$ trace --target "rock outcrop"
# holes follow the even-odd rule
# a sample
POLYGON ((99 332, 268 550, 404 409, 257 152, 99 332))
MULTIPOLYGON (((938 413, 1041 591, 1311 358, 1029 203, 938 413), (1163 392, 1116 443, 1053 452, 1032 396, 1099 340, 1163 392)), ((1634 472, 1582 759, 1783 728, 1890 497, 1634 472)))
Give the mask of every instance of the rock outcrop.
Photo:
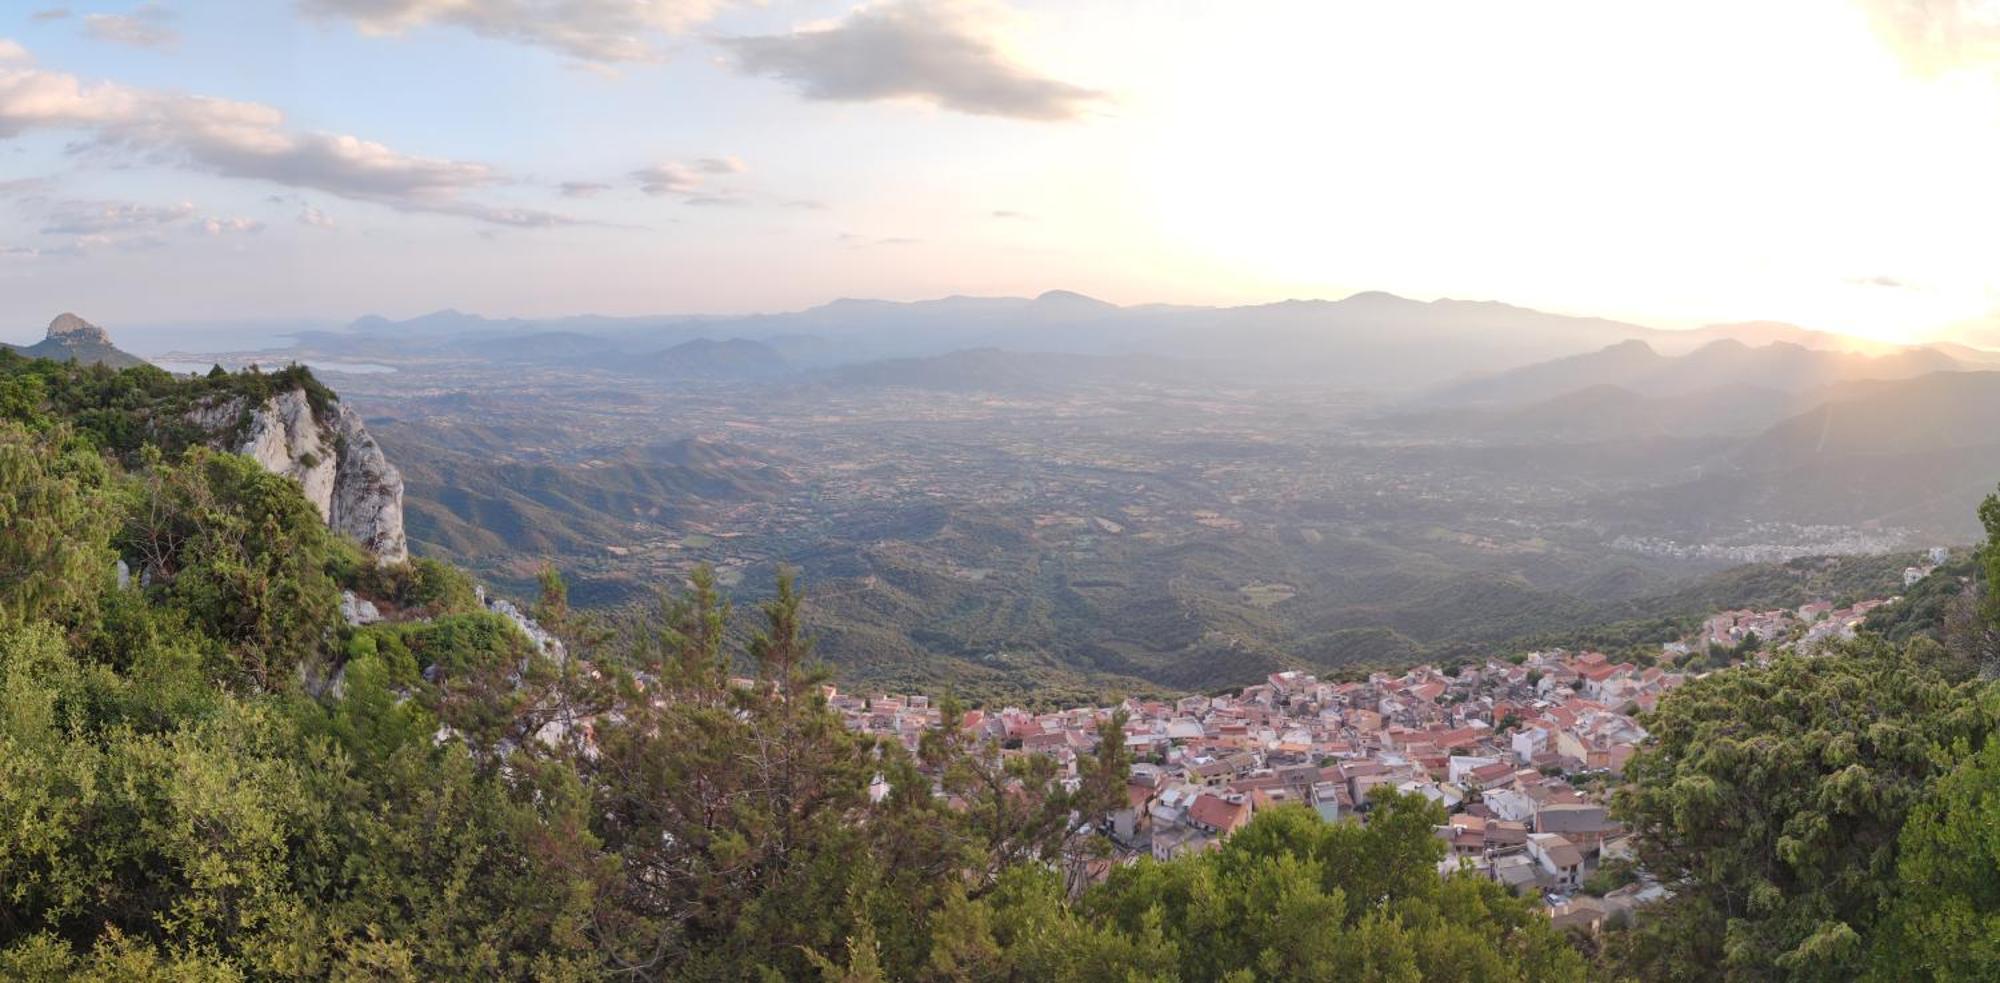
POLYGON ((53 319, 47 329, 45 340, 60 340, 72 343, 91 342, 110 345, 110 339, 103 329, 70 312, 66 312, 53 319))
POLYGON ((115 368, 124 368, 145 364, 143 359, 116 348, 103 329, 72 313, 63 313, 52 320, 42 341, 26 347, 0 346, 11 348, 26 356, 61 361, 73 361, 86 364, 102 364, 115 368))
POLYGON ((566 647, 561 640, 541 626, 511 602, 504 599, 489 597, 483 585, 475 587, 476 596, 480 604, 488 610, 509 620, 533 643, 539 653, 560 663, 566 660, 566 647))
POLYGON ((303 389, 295 389, 273 396, 257 407, 248 407, 242 398, 223 400, 195 409, 189 416, 192 423, 217 436, 217 446, 252 457, 269 472, 293 479, 333 531, 361 544, 385 564, 401 562, 409 558, 403 520, 403 482, 399 471, 389 462, 356 413, 336 401, 317 412, 303 389), (243 425, 246 409, 250 412, 247 426, 243 425))

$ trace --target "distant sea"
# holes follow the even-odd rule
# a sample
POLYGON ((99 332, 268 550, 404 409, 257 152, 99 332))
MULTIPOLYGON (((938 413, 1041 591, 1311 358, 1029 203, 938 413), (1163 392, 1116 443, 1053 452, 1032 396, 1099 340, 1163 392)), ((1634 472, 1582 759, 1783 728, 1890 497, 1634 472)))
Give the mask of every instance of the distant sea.
POLYGON ((293 362, 300 362, 316 372, 357 375, 390 373, 396 371, 395 367, 378 363, 341 361, 312 358, 297 358, 278 355, 267 358, 244 356, 232 356, 203 360, 168 358, 149 359, 153 364, 170 372, 180 374, 208 372, 218 362, 228 369, 239 369, 253 363, 269 368, 280 368, 293 362))

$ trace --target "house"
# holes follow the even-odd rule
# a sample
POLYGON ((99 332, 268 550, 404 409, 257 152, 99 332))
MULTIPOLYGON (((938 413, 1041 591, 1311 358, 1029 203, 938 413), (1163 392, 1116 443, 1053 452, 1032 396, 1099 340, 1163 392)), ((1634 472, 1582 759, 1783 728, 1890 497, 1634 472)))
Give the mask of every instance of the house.
POLYGON ((1447 779, 1451 783, 1463 785, 1468 782, 1468 777, 1476 770, 1500 764, 1499 758, 1488 756, 1451 755, 1448 760, 1447 779))
POLYGON ((1594 934, 1601 929, 1606 918, 1606 908, 1601 900, 1584 895, 1554 906, 1549 909, 1552 925, 1558 930, 1579 929, 1594 934))
POLYGON ((1222 760, 1209 760, 1196 762, 1188 766, 1187 770, 1190 780, 1212 786, 1220 786, 1235 774, 1235 770, 1231 764, 1222 760))
POLYGON ((1552 731, 1544 726, 1525 726, 1511 736, 1511 748, 1519 763, 1525 764, 1530 762, 1539 754, 1547 750, 1551 743, 1552 731))
POLYGON ((1596 834, 1610 826, 1605 806, 1585 803, 1564 803, 1560 804, 1547 804, 1541 807, 1534 816, 1535 831, 1539 833, 1557 833, 1561 834, 1584 833, 1596 834))
POLYGON ((1523 889, 1537 880, 1539 869, 1535 861, 1527 855, 1518 853, 1507 856, 1497 856, 1487 865, 1490 878, 1514 890, 1523 889))
POLYGON ((1171 860, 1178 856, 1208 848, 1214 841, 1198 831, 1184 828, 1156 831, 1151 838, 1151 851, 1154 858, 1161 861, 1171 860))
POLYGON ((1559 834, 1549 833, 1533 833, 1527 837, 1528 854, 1535 859, 1547 881, 1560 889, 1573 889, 1581 884, 1583 877, 1583 860, 1581 852, 1568 840, 1559 834))
POLYGON ((1338 781, 1323 781, 1313 785, 1311 793, 1311 801, 1314 808, 1324 820, 1331 822, 1339 819, 1354 812, 1353 803, 1346 784, 1338 781))
POLYGON ((1232 795, 1226 798, 1212 793, 1206 793, 1197 798, 1186 814, 1186 822, 1190 827, 1219 836, 1227 836, 1249 822, 1252 810, 1247 798, 1241 795, 1232 795))
POLYGON ((1525 848, 1529 834, 1526 826, 1521 823, 1489 818, 1485 826, 1485 845, 1488 852, 1494 854, 1519 852, 1525 848))
POLYGON ((1481 794, 1481 799, 1495 817, 1514 822, 1526 822, 1532 820, 1538 807, 1537 801, 1524 792, 1517 789, 1502 788, 1485 791, 1481 794))
POLYGON ((1113 837, 1123 843, 1129 844, 1135 842, 1139 835, 1150 827, 1151 814, 1149 808, 1157 790, 1152 786, 1134 782, 1127 785, 1127 803, 1125 807, 1114 811, 1110 815, 1113 837))
POLYGON ((1460 814, 1451 816, 1449 824, 1434 828, 1437 835, 1446 841, 1453 856, 1477 858, 1484 856, 1486 847, 1485 838, 1486 821, 1480 817, 1460 814))

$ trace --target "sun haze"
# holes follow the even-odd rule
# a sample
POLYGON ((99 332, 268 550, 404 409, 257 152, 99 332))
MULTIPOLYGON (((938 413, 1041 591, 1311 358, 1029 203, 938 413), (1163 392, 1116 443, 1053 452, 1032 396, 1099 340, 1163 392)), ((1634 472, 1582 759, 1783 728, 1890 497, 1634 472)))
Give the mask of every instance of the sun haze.
POLYGON ((1120 302, 1238 303, 1384 289, 1415 297, 1489 298, 1668 327, 1771 318, 1883 340, 1994 339, 2000 209, 2000 6, 1990 2, 1346 3, 1174 4, 928 0, 774 5, 695 0, 605 5, 307 1, 157 4, 86 17, 20 6, 0 18, 0 314, 31 325, 88 286, 101 317, 121 321, 419 313, 438 299, 493 314, 744 312, 796 308, 847 295, 896 298, 1070 288, 1120 302))

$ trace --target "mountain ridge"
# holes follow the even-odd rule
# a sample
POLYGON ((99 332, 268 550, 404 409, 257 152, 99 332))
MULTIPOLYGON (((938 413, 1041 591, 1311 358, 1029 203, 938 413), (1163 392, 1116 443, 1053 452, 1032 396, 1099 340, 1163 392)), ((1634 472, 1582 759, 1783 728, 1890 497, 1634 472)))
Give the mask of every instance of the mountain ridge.
POLYGON ((125 368, 147 363, 144 359, 117 348, 103 329, 73 313, 65 312, 51 320, 43 340, 31 345, 22 346, 0 343, 25 357, 77 362, 81 364, 101 364, 113 368, 125 368))

